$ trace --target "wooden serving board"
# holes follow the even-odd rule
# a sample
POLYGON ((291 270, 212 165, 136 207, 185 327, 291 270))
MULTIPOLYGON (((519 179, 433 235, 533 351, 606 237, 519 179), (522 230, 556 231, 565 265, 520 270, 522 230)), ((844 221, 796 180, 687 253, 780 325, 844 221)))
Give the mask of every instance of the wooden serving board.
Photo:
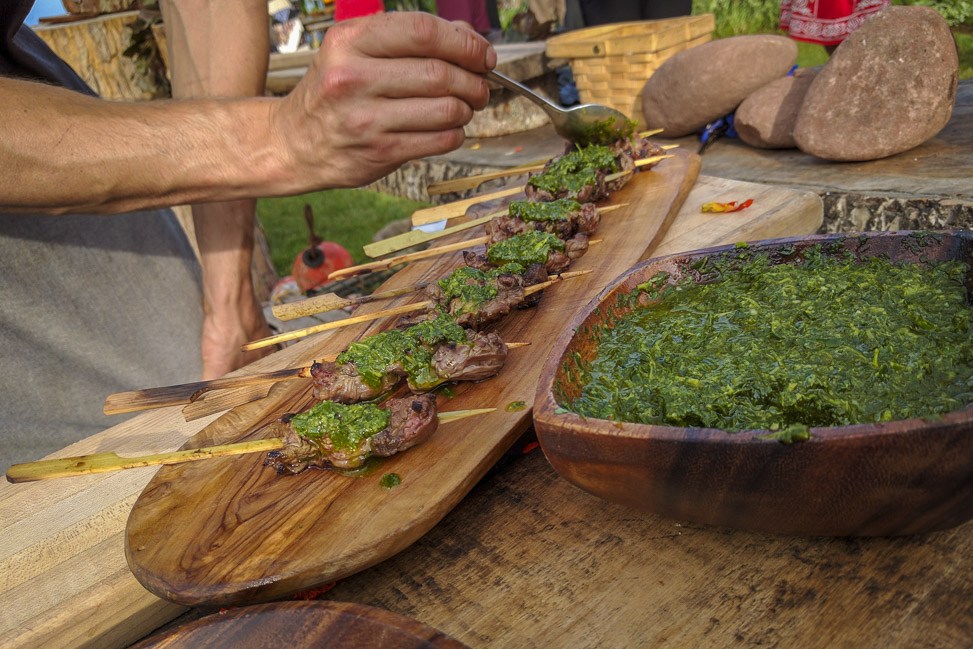
MULTIPOLYGON (((107 649, 127 647, 186 610, 149 592, 134 578, 125 560, 126 522, 135 500, 159 469, 149 467, 122 472, 24 484, 0 483, 0 612, 0 646, 20 649, 92 647, 107 649)), ((701 176, 657 252, 675 252, 737 241, 814 233, 822 223, 822 201, 811 192, 701 176), (744 199, 754 197, 753 207, 735 214, 700 214, 701 203, 744 199)), ((214 417, 186 423, 178 407, 146 412, 55 453, 59 458, 115 450, 128 455, 176 450, 214 417)), ((269 371, 299 365, 301 359, 330 349, 317 339, 301 342, 248 366, 243 372, 269 371)), ((518 537, 490 534, 490 546, 514 544, 503 552, 519 556, 518 537)), ((475 627, 484 620, 474 610, 459 613, 475 627)), ((606 585, 605 598, 631 598, 630 591, 615 592, 606 585)), ((750 557, 754 570, 760 570, 763 552, 750 557)), ((451 627, 437 624, 432 616, 418 617, 449 632, 451 627)), ((585 624, 589 616, 578 611, 577 624, 585 624)), ((558 520, 543 522, 559 527, 558 520)), ((473 537, 486 532, 471 530, 473 537)))
MULTIPOLYGON (((134 505, 127 527, 126 555, 135 577, 150 591, 180 604, 231 605, 273 599, 349 575, 395 554, 415 541, 452 509, 527 427, 539 373, 553 340, 573 314, 590 300, 610 278, 620 274, 657 245, 698 177, 699 157, 684 152, 646 173, 638 173, 610 202, 629 205, 602 218, 595 238, 603 240, 572 264, 571 270, 595 270, 591 274, 548 288, 538 307, 511 313, 497 328, 505 341, 529 342, 531 346, 510 351, 500 376, 477 384, 459 383, 452 398, 439 398, 441 411, 496 407, 495 412, 442 426, 431 439, 406 453, 384 460, 376 473, 359 479, 320 469, 282 478, 265 465, 265 453, 162 468, 134 505), (382 489, 379 478, 386 472, 399 474, 402 485, 390 490, 382 489), (522 407, 512 412, 507 405, 520 402, 522 407)), ((268 436, 265 427, 285 413, 303 411, 313 404, 309 381, 282 384, 266 399, 234 409, 192 438, 189 446, 205 446, 268 436)), ((461 252, 410 265, 384 285, 382 290, 441 277, 462 263, 461 252)), ((308 364, 323 351, 339 351, 361 335, 390 327, 389 321, 339 330, 303 361, 308 364)), ((369 311, 393 305, 391 300, 382 305, 366 305, 369 311)), ((416 296, 404 296, 395 303, 415 302, 416 296)), ((481 233, 469 231, 456 238, 473 238, 481 233)))

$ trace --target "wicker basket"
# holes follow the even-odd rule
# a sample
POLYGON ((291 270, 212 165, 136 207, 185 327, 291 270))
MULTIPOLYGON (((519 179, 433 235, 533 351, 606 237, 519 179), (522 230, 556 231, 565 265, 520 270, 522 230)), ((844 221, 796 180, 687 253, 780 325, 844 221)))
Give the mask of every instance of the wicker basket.
POLYGON ((645 127, 641 104, 641 92, 647 80, 664 61, 678 52, 711 40, 715 22, 713 14, 668 19, 611 24, 573 31, 551 38, 547 41, 546 53, 549 58, 569 60, 582 102, 601 103, 617 109, 639 122, 640 127, 645 127))

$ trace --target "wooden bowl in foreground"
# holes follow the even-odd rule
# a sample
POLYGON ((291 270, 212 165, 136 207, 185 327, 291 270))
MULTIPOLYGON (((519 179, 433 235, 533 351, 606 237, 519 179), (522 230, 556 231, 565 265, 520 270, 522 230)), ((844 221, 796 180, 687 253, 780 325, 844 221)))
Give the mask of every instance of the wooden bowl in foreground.
MULTIPOLYGON (((593 331, 632 309, 625 297, 662 270, 671 274, 671 282, 692 271, 691 265, 706 256, 738 254, 742 249, 728 246, 649 260, 633 267, 598 295, 561 334, 541 375, 533 413, 536 432, 545 456, 560 475, 595 496, 684 521, 766 532, 820 536, 878 536, 920 533, 957 526, 973 517, 973 407, 934 418, 811 429, 811 440, 788 445, 758 437, 766 430, 729 433, 721 430, 624 423, 580 417, 559 407, 555 394, 574 399, 581 387, 572 371, 576 358, 588 363, 597 352, 593 331)), ((779 239, 750 244, 749 250, 771 253, 774 264, 797 260, 808 246, 821 244, 827 254, 851 252, 859 258, 882 254, 894 261, 959 260, 973 266, 973 231, 932 232, 888 232, 779 239)), ((968 295, 973 295, 973 271, 965 276, 968 295)))

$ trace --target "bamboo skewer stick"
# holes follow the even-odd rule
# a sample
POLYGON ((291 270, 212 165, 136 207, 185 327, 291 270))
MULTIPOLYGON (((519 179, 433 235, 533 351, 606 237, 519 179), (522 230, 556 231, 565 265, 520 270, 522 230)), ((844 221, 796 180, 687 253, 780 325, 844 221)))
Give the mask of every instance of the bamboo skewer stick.
MULTIPOLYGON (((148 466, 169 465, 202 460, 211 458, 276 450, 284 447, 284 440, 280 438, 270 438, 192 449, 130 457, 123 457, 114 452, 105 452, 75 457, 46 460, 12 465, 6 472, 8 482, 17 483, 56 478, 95 474, 148 466)), ((437 415, 441 424, 494 411, 495 407, 447 412, 437 415)))
POLYGON ((285 321, 313 315, 321 313, 395 297, 407 294, 423 288, 428 285, 428 282, 421 282, 410 286, 371 294, 354 298, 343 298, 334 293, 323 294, 292 303, 273 305, 272 314, 279 319, 285 321))
MULTIPOLYGON (((428 300, 411 304, 391 308, 364 315, 321 324, 280 334, 251 342, 242 346, 242 351, 248 351, 273 345, 282 342, 293 340, 324 331, 392 316, 431 309, 435 307, 435 302, 428 300)), ((526 287, 524 291, 524 295, 530 295, 546 288, 560 280, 566 273, 557 278, 526 287)), ((576 271, 577 273, 584 274, 592 271, 576 271)), ((570 275, 574 277, 578 275, 570 275)))
POLYGON ((491 172, 434 183, 427 187, 427 194, 431 196, 468 190, 477 188, 482 183, 490 180, 542 170, 546 163, 545 160, 491 172))
MULTIPOLYGON (((471 198, 414 212, 412 216, 412 226, 418 226, 459 217, 465 215, 468 208, 475 204, 496 198, 512 195, 524 191, 525 185, 491 193, 478 195, 471 198)), ((653 156, 635 161, 635 168, 656 163, 673 155, 653 156)), ((608 178, 619 176, 614 174, 608 178)), ((618 172, 623 174, 628 172, 618 172)))
POLYGON ((310 377, 309 368, 290 368, 262 374, 228 377, 177 385, 115 393, 108 396, 103 407, 104 414, 109 415, 126 413, 161 407, 191 403, 208 391, 248 386, 310 377))
MULTIPOLYGON (((376 257, 440 238, 484 224, 498 217, 508 215, 508 210, 504 209, 484 216, 459 225, 449 227, 437 232, 428 233, 420 230, 415 230, 364 246, 363 251, 369 257, 376 257)), ((598 208, 599 214, 606 214, 629 204, 620 202, 620 204, 598 208)))
POLYGON ((337 270, 330 275, 331 278, 338 278, 366 273, 390 268, 394 266, 468 248, 472 246, 484 244, 488 241, 488 237, 483 236, 477 238, 397 256, 386 259, 337 270))
POLYGON ((241 346, 242 351, 250 351, 305 337, 312 334, 362 323, 397 315, 402 315, 413 312, 432 308, 436 305, 430 300, 421 302, 393 307, 372 313, 352 317, 279 334, 250 342, 241 346))
MULTIPOLYGON (((366 301, 361 298, 350 299, 338 298, 334 301, 318 301, 319 296, 281 306, 290 306, 294 309, 278 312, 275 305, 273 314, 281 320, 289 320, 340 309, 353 304, 360 304, 398 296, 421 290, 430 284, 430 282, 420 282, 415 284, 390 291, 375 294, 363 297, 372 298, 366 301)), ((552 280, 556 278, 566 279, 573 276, 573 272, 566 272, 559 275, 548 276, 552 280)), ((604 210, 616 209, 623 206, 610 206, 604 210)), ((590 271, 575 271, 579 273, 586 273, 590 271)))
POLYGON ((238 388, 224 389, 212 392, 206 392, 203 396, 189 403, 182 408, 183 419, 188 422, 220 412, 267 397, 270 391, 274 387, 275 383, 265 383, 257 385, 251 385, 238 388))
POLYGON ((489 200, 502 198, 523 192, 523 186, 519 186, 477 195, 471 198, 419 210, 413 213, 412 218, 413 225, 422 225, 465 215, 466 211, 470 206, 489 200))
POLYGON ((398 235, 364 246, 362 251, 371 259, 402 250, 407 248, 473 228, 486 223, 495 218, 507 214, 509 210, 505 209, 472 220, 466 223, 449 227, 437 232, 425 232, 421 230, 414 230, 398 235))

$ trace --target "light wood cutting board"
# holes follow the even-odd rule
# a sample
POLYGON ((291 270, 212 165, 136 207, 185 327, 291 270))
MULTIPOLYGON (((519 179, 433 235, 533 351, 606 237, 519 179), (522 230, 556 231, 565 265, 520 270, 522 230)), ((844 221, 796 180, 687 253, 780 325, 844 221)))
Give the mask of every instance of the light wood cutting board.
MULTIPOLYGON (((606 284, 657 245, 698 177, 699 158, 685 152, 639 175, 611 197, 611 203, 628 205, 604 217, 594 238, 603 240, 570 266, 572 270, 594 269, 594 273, 547 288, 538 307, 511 313, 496 328, 505 341, 529 342, 531 346, 511 351, 499 376, 477 384, 461 383, 454 387, 455 395, 438 399, 441 411, 496 407, 495 412, 441 426, 430 441, 384 461, 377 472, 358 479, 330 471, 310 470, 295 476, 279 476, 265 464, 265 453, 162 468, 137 501, 128 520, 126 554, 134 575, 153 593, 181 604, 233 605, 273 599, 349 575, 393 555, 415 541, 452 509, 527 427, 539 373, 553 340, 568 320, 606 284), (389 490, 379 485, 382 474, 392 471, 401 477, 401 485, 389 490), (522 403, 515 411, 507 406, 522 403)), ((305 410, 313 404, 308 382, 282 384, 266 399, 237 408, 204 429, 189 444, 202 446, 270 436, 265 427, 285 413, 305 410)), ((461 264, 461 252, 409 265, 383 287, 390 288, 441 277, 461 264)), ((366 327, 351 327, 328 340, 327 351, 339 351, 364 332, 388 328, 394 323, 385 320, 366 327)), ((405 296, 396 303, 417 302, 416 296, 405 296)), ((370 312, 393 304, 367 305, 370 312)), ((460 235, 469 239, 481 233, 470 231, 460 235)))
MULTIPOLYGON (((126 647, 179 614, 184 608, 152 595, 137 582, 125 562, 125 524, 134 501, 158 469, 148 468, 47 482, 12 485, 0 482, 0 569, 0 646, 26 649, 92 647, 107 649, 126 647)), ((822 222, 822 200, 810 192, 701 176, 657 252, 674 252, 746 240, 814 233, 822 222), (754 196, 755 204, 744 212, 725 215, 699 214, 702 202, 743 199, 754 196)), ((62 457, 112 450, 132 454, 175 450, 213 418, 185 423, 178 407, 143 414, 75 444, 55 454, 62 457)), ((323 343, 310 339, 256 362, 243 372, 267 371, 295 365, 323 343)))

